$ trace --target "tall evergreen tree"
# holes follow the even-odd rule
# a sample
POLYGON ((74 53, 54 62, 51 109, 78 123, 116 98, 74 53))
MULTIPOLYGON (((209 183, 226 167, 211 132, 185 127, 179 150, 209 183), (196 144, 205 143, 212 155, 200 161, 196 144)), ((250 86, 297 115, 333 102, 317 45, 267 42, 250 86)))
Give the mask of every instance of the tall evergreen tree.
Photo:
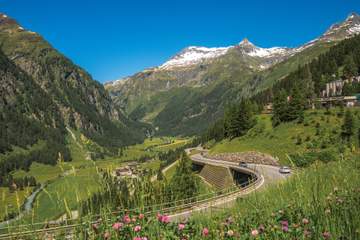
POLYGON ((305 104, 305 99, 301 91, 299 86, 296 86, 292 89, 291 98, 289 102, 288 112, 289 116, 288 120, 290 121, 298 119, 301 123, 302 122, 304 118, 305 104))
POLYGON ((288 96, 286 91, 285 90, 281 90, 276 94, 275 94, 273 102, 273 111, 272 122, 273 126, 275 126, 279 125, 282 121, 286 121, 286 120, 288 117, 288 102, 287 98, 288 96))
POLYGON ((342 134, 343 138, 345 138, 349 143, 351 138, 351 137, 354 133, 354 121, 353 116, 351 112, 352 111, 347 110, 344 117, 344 121, 342 127, 342 134))
POLYGON ((347 55, 344 61, 344 67, 343 71, 344 75, 346 78, 350 78, 357 75, 358 73, 358 68, 355 63, 354 59, 352 55, 347 55))
POLYGON ((198 193, 199 187, 198 179, 197 179, 192 170, 192 165, 191 161, 188 156, 184 153, 183 154, 180 159, 174 175, 171 179, 169 185, 169 187, 173 193, 173 197, 176 199, 180 199, 189 198, 194 196, 198 193))

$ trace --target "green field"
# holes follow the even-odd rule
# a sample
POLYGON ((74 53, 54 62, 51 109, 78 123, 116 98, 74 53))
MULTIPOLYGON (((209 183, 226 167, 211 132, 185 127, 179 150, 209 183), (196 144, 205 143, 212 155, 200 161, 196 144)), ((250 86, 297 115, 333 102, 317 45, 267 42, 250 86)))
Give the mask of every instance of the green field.
MULTIPOLYGON (((163 152, 180 147, 189 142, 189 139, 170 137, 147 139, 143 143, 127 147, 123 151, 123 155, 118 157, 107 157, 95 161, 86 159, 86 153, 94 148, 99 149, 99 146, 95 146, 90 140, 83 137, 77 132, 73 130, 76 140, 69 136, 67 139, 72 158, 72 162, 62 162, 54 166, 37 163, 33 163, 28 172, 21 170, 15 171, 12 176, 17 177, 34 176, 39 183, 47 183, 46 188, 37 196, 32 213, 25 217, 22 221, 29 222, 34 222, 52 220, 58 218, 67 212, 76 208, 79 202, 86 199, 93 193, 99 191, 101 186, 99 174, 98 173, 99 169, 106 169, 110 171, 130 161, 133 161, 146 155, 152 157, 153 159, 140 164, 140 169, 150 169, 155 172, 160 168, 161 161, 156 158, 157 153, 163 152)), ((0 212, 5 214, 6 210, 18 212, 17 207, 21 206, 28 191, 18 191, 14 193, 10 193, 6 188, 1 188, 3 200, 1 206, 4 210, 0 212)))
POLYGON ((46 221, 58 218, 64 213, 77 207, 79 202, 86 199, 93 193, 99 190, 101 186, 99 176, 94 167, 93 168, 83 169, 78 170, 74 173, 61 178, 48 185, 38 196, 36 200, 31 214, 24 220, 32 222, 39 222, 46 221))
POLYGON ((26 188, 23 190, 19 190, 12 193, 10 193, 8 188, 0 187, 0 219, 1 219, 6 216, 5 215, 9 213, 14 212, 16 213, 20 211, 22 205, 26 197, 30 195, 32 190, 32 188, 26 188))

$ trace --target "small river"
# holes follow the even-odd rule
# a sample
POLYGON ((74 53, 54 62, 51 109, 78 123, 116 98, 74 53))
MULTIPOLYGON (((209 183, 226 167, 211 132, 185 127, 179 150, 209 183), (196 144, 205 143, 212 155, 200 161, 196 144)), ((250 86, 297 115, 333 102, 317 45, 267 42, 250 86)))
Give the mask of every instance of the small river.
POLYGON ((32 207, 37 195, 44 189, 46 185, 44 184, 42 184, 39 188, 34 191, 31 195, 27 197, 24 204, 23 203, 22 211, 16 217, 6 221, 0 222, 0 228, 5 228, 13 222, 19 220, 27 213, 31 211, 32 207))

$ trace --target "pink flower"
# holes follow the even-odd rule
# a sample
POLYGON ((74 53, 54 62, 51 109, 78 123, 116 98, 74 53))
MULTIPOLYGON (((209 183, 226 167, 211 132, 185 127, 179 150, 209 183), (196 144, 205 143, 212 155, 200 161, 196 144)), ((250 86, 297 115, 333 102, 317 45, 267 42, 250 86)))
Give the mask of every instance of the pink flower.
POLYGON ((208 228, 203 228, 202 233, 202 235, 206 237, 207 236, 209 235, 209 231, 208 228))
POLYGON ((167 215, 163 215, 162 217, 162 221, 160 222, 165 223, 169 223, 170 221, 170 217, 167 215))
POLYGON ((181 223, 179 224, 178 225, 178 230, 181 231, 185 228, 185 224, 181 223))
POLYGON ((123 221, 127 224, 131 222, 131 220, 129 216, 127 215, 126 215, 123 217, 123 221))
POLYGON ((142 240, 142 238, 137 236, 138 237, 134 237, 133 240, 142 240))
POLYGON ((162 219, 162 215, 159 213, 157 213, 157 217, 158 221, 162 222, 161 221, 162 219))
POLYGON ((170 221, 170 217, 166 215, 162 215, 159 213, 158 212, 157 217, 158 221, 162 223, 169 223, 170 221))
POLYGON ((259 233, 257 229, 255 229, 251 231, 251 235, 254 237, 256 237, 260 234, 259 233))
POLYGON ((141 240, 148 240, 148 238, 146 237, 142 237, 141 240))
POLYGON ((309 224, 309 220, 307 218, 303 218, 302 221, 303 224, 305 225, 309 224))
POLYGON ((283 225, 282 228, 283 233, 284 232, 288 232, 289 230, 288 226, 287 225, 283 225))
POLYGON ((330 232, 325 231, 325 233, 324 231, 322 235, 325 240, 326 238, 326 240, 331 238, 331 236, 330 232))
POLYGON ((120 230, 123 226, 123 223, 119 222, 117 222, 113 224, 112 227, 115 231, 116 231, 120 230))
POLYGON ((139 217, 139 221, 140 220, 144 219, 144 214, 139 214, 138 219, 139 217))
POLYGON ((103 238, 106 239, 104 240, 110 239, 111 236, 109 232, 107 230, 104 234, 103 238))
POLYGON ((288 221, 281 221, 281 225, 284 226, 288 226, 288 221))
POLYGON ((137 232, 141 231, 141 229, 142 229, 140 225, 138 225, 134 227, 134 231, 137 232))

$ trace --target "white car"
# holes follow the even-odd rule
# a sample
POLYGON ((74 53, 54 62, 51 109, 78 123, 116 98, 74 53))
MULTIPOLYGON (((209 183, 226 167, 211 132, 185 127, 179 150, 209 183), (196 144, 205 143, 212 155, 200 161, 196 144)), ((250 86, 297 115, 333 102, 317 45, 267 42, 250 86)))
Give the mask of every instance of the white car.
POLYGON ((282 166, 281 168, 280 166, 279 172, 282 174, 290 174, 291 173, 291 169, 290 168, 286 166, 282 166))

